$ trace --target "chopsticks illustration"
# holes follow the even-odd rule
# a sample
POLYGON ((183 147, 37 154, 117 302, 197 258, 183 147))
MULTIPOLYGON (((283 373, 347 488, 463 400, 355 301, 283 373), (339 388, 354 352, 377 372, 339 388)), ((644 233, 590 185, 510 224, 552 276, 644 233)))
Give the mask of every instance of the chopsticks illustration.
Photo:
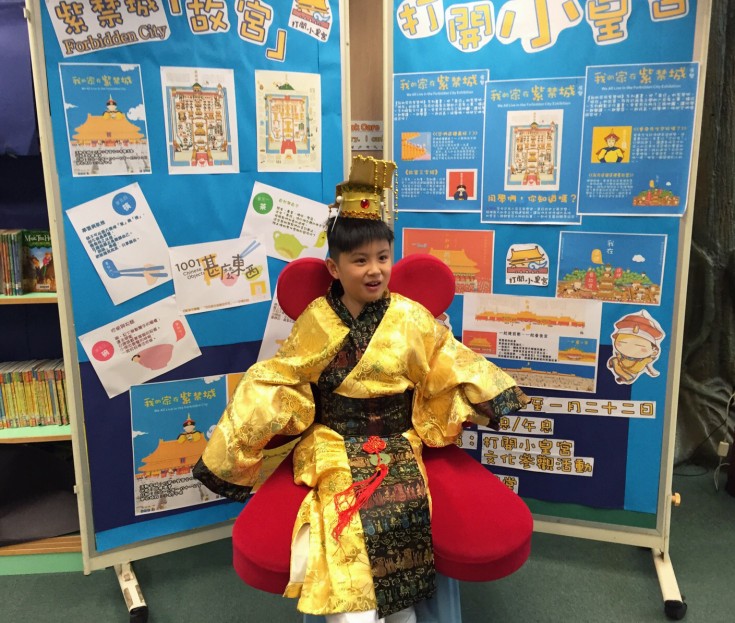
POLYGON ((259 246, 260 246, 260 242, 257 240, 252 240, 248 245, 240 254, 240 258, 244 258, 245 257, 253 251, 259 246))
POLYGON ((134 268, 125 268, 121 269, 117 268, 112 260, 103 260, 102 265, 106 273, 110 278, 129 277, 143 277, 147 276, 152 277, 166 277, 168 276, 166 272, 158 272, 166 269, 165 265, 151 266, 146 266, 134 268))

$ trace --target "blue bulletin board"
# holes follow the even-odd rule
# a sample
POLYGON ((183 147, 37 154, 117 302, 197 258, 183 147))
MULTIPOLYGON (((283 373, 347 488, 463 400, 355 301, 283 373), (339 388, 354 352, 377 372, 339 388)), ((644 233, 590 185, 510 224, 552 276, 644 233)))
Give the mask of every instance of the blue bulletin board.
POLYGON ((331 202, 336 181, 343 179, 345 156, 344 30, 342 1, 304 7, 296 2, 234 3, 228 0, 199 3, 159 0, 102 4, 90 1, 30 0, 28 9, 40 123, 44 137, 44 161, 62 318, 67 325, 64 348, 70 404, 76 416, 74 440, 81 500, 85 571, 211 539, 207 530, 237 516, 242 505, 214 498, 182 476, 169 460, 174 447, 195 447, 221 413, 238 375, 257 360, 279 271, 305 247, 282 234, 281 259, 267 252, 268 243, 243 232, 249 211, 279 213, 282 223, 305 233, 310 222, 297 220, 300 201, 315 206, 331 202), (213 243, 232 250, 229 264, 202 264, 206 279, 220 277, 218 288, 246 286, 235 305, 196 300, 195 313, 178 315, 174 302, 176 280, 202 276, 199 260, 190 260, 182 249, 213 243), (128 372, 103 375, 99 369, 123 352, 128 372))
POLYGON ((685 289, 696 148, 700 119, 709 3, 693 0, 634 2, 500 0, 473 2, 398 0, 383 5, 392 23, 392 74, 385 78, 392 108, 391 154, 398 167, 396 257, 427 251, 444 260, 454 271, 459 289, 448 315, 455 336, 511 373, 533 401, 521 414, 504 419, 499 433, 483 428, 464 432, 462 446, 526 500, 541 530, 666 548, 682 315, 677 303, 685 289))

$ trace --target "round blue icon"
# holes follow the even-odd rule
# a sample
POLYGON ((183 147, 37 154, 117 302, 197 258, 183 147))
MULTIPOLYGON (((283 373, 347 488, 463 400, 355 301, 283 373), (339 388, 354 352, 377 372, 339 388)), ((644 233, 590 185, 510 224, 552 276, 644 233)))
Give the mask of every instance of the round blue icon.
POLYGON ((112 204, 113 209, 119 214, 124 216, 133 213, 136 207, 136 200, 132 195, 126 192, 120 192, 113 197, 112 204))

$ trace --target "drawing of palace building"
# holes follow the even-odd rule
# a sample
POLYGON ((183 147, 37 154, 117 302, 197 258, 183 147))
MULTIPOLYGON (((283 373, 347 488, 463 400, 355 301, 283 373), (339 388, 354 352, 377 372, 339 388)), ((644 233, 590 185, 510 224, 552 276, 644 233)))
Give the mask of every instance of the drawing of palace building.
POLYGON ((427 150, 426 145, 414 142, 414 140, 422 136, 422 134, 418 132, 405 132, 401 134, 401 158, 405 161, 423 159, 427 156, 428 151, 427 150))
POLYGON ((188 474, 201 456, 207 444, 207 438, 198 432, 189 439, 183 435, 177 440, 167 441, 159 438, 158 446, 152 453, 142 459, 142 466, 138 468, 137 478, 160 477, 188 474))
POLYGON ((508 157, 508 173, 507 184, 514 186, 542 186, 555 185, 557 181, 557 164, 558 125, 553 121, 546 125, 539 125, 535 120, 529 125, 512 126, 508 157))
POLYGON ((460 249, 449 249, 441 250, 432 248, 429 253, 436 257, 449 266, 452 272, 455 276, 457 293, 472 292, 479 292, 479 287, 477 276, 480 271, 476 262, 467 256, 464 250, 460 249))
POLYGON ((508 324, 516 324, 537 325, 551 327, 561 327, 584 328, 586 323, 569 316, 542 316, 528 310, 523 310, 515 313, 487 310, 476 314, 475 319, 479 321, 496 322, 500 322, 508 324))
POLYGON ((531 263, 544 261, 545 257, 539 250, 538 245, 530 249, 521 249, 519 250, 511 248, 511 256, 508 263, 512 266, 527 267, 531 263))
POLYGON ((226 112, 225 91, 221 84, 214 88, 203 88, 196 80, 190 88, 173 87, 170 93, 172 139, 174 152, 188 152, 188 159, 192 165, 213 165, 216 159, 212 152, 227 152, 229 131, 226 112))
POLYGON ((289 84, 279 86, 279 91, 292 91, 287 94, 282 92, 266 95, 267 121, 267 150, 270 153, 290 154, 309 153, 308 101, 306 96, 297 94, 289 84))
POLYGON ((72 145, 94 146, 103 146, 110 147, 118 145, 124 145, 145 144, 146 138, 140 128, 128 120, 125 114, 117 109, 117 102, 111 96, 106 103, 106 111, 101 115, 88 114, 86 121, 76 128, 72 140, 72 145))
POLYGON ((514 380, 521 386, 588 392, 595 392, 595 380, 591 378, 585 378, 573 374, 557 372, 534 370, 528 367, 515 368, 502 368, 504 371, 513 376, 514 380))

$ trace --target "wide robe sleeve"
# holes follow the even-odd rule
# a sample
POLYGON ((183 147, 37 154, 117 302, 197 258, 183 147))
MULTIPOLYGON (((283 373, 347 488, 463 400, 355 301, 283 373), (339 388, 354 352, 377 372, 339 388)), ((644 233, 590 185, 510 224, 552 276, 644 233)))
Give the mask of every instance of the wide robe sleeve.
POLYGON ((310 384, 318 379, 320 372, 334 355, 346 333, 333 324, 320 322, 313 303, 297 320, 289 337, 273 358, 254 364, 244 375, 213 432, 201 458, 193 470, 193 475, 213 491, 243 502, 258 477, 262 461, 262 450, 275 435, 299 435, 314 422, 315 406, 310 384))
POLYGON ((415 386, 412 420, 414 428, 426 445, 436 447, 444 446, 455 442, 465 422, 470 422, 497 427, 498 419, 525 406, 529 401, 511 376, 455 339, 449 330, 434 320, 429 313, 413 312, 411 325, 406 325, 407 330, 414 329, 418 332, 412 337, 416 354, 409 371, 411 376, 418 379, 415 386))

